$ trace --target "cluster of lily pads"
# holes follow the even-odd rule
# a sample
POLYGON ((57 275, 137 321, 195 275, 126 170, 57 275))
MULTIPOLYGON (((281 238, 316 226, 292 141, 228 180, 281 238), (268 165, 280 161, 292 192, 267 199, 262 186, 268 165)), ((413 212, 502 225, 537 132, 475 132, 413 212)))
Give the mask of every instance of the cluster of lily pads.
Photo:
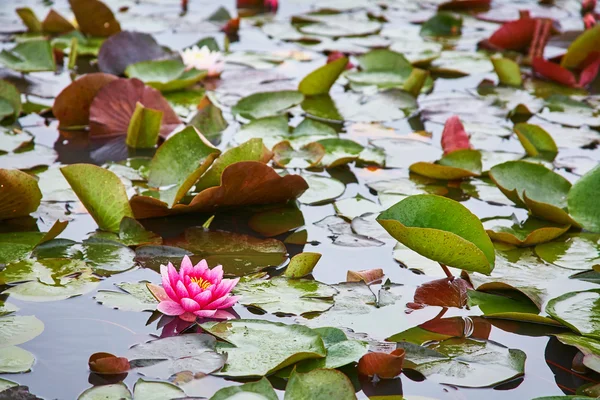
MULTIPOLYGON (((277 390, 285 390, 284 399, 331 399, 382 398, 388 382, 393 394, 403 394, 399 376, 456 387, 485 388, 526 379, 526 352, 490 340, 492 328, 514 333, 531 326, 582 353, 582 368, 599 374, 600 330, 597 319, 600 254, 600 209, 595 198, 600 191, 598 96, 594 94, 600 62, 600 26, 588 2, 546 6, 532 3, 525 14, 515 4, 465 0, 412 2, 327 0, 316 9, 284 20, 261 14, 245 18, 238 34, 262 32, 293 51, 233 51, 240 21, 221 8, 207 18, 182 15, 166 25, 208 37, 176 50, 159 45, 158 35, 123 29, 109 6, 97 0, 69 0, 75 22, 52 9, 41 22, 30 7, 15 10, 28 32, 14 35, 15 45, 0 52, 0 64, 16 73, 0 81, 0 374, 35 372, 36 355, 20 346, 44 333, 43 315, 20 315, 18 304, 59 301, 93 293, 94 302, 125 312, 147 312, 162 330, 160 337, 135 345, 123 354, 93 353, 88 363, 91 374, 106 380, 80 393, 79 398, 169 399, 209 395, 212 400, 241 398, 278 399, 277 390), (233 291, 244 310, 256 316, 222 321, 184 321, 157 312, 156 273, 151 281, 126 281, 128 272, 179 263, 184 256, 222 266, 226 276, 242 278, 233 291), (403 273, 416 275, 402 284, 384 278, 393 272, 378 267, 377 257, 368 265, 331 265, 320 253, 301 251, 307 246, 352 254, 390 249, 403 273), (74 78, 46 97, 35 75, 47 71, 74 78), (79 241, 63 238, 87 213, 99 228, 79 241), (225 67, 202 69, 186 64, 186 55, 223 57, 225 67), (210 391, 198 387, 211 376, 247 383, 210 391), (327 283, 314 279, 327 267, 348 272, 345 282, 327 283), (53 148, 46 147, 41 126, 30 120, 46 122, 60 134, 53 148), (558 34, 551 18, 586 29, 574 36, 558 34), (176 232, 162 233, 184 213, 190 222, 176 232), (480 78, 460 91, 448 82, 480 78), (130 371, 144 376, 129 387, 125 380, 130 371), (303 74, 285 75, 292 66, 303 74), (221 220, 233 220, 225 231, 221 220), (442 311, 431 319, 434 306, 442 311)), ((0 398, 35 398, 24 385, 0 377, 0 398)), ((599 385, 586 385, 577 393, 594 399, 600 392, 599 385)), ((133 14, 130 23, 154 19, 133 14)), ((271 2, 263 2, 260 11, 276 9, 271 2)), ((245 13, 257 7, 240 3, 245 13)))

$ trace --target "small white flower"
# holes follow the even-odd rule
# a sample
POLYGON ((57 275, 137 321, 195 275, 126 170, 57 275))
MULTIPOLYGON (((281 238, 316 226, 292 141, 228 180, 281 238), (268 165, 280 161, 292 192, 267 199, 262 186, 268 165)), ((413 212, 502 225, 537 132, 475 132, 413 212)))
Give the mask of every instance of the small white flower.
POLYGON ((216 77, 220 75, 223 70, 225 61, 222 53, 218 51, 211 51, 207 46, 203 46, 200 50, 195 44, 192 48, 188 48, 181 52, 181 56, 184 64, 185 64, 187 69, 194 68, 201 70, 208 70, 208 77, 216 77))

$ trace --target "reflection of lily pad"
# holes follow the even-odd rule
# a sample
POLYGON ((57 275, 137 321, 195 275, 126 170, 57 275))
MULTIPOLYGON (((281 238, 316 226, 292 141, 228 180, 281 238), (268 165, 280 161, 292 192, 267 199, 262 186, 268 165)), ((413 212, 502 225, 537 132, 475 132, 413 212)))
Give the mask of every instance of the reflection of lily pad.
POLYGON ((549 301, 546 307, 546 312, 551 316, 582 335, 596 339, 600 339, 600 323, 596 317, 600 308, 600 290, 587 290, 589 291, 571 292, 562 295, 549 301))
POLYGON ((560 240, 537 245, 535 249, 536 254, 543 260, 567 269, 588 270, 600 265, 600 235, 588 233, 580 233, 567 235, 560 240))

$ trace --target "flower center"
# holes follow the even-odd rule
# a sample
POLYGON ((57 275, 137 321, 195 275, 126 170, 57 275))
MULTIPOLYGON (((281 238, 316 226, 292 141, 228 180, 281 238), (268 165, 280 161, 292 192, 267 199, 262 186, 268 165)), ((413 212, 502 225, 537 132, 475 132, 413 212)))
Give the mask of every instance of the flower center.
POLYGON ((199 277, 197 278, 192 276, 191 281, 197 284, 201 289, 206 290, 212 285, 209 281, 199 277))

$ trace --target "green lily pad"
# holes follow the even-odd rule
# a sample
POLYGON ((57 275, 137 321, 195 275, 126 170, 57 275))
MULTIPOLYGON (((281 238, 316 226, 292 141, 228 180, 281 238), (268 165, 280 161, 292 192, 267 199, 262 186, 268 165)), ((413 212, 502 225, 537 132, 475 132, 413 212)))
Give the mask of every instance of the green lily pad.
POLYGON ((31 40, 20 43, 10 50, 3 50, 0 54, 0 63, 10 69, 21 72, 55 71, 56 67, 52 48, 49 41, 41 39, 37 40, 31 40))
POLYGON ((11 84, 4 80, 0 80, 0 120, 8 116, 13 116, 17 119, 21 112, 22 107, 21 102, 21 96, 18 90, 11 84))
POLYGON ((0 301, 0 317, 2 317, 13 313, 19 310, 20 309, 16 306, 10 303, 2 301, 0 301))
POLYGON ((366 213, 378 213, 382 211, 382 207, 378 204, 358 194, 357 196, 334 202, 334 206, 337 215, 347 219, 352 220, 366 213))
POLYGON ((52 47, 61 50, 69 49, 73 42, 73 38, 75 38, 77 42, 77 51, 78 55, 85 55, 97 57, 101 47, 104 42, 105 38, 97 37, 87 37, 77 30, 72 31, 56 37, 51 40, 52 47))
POLYGON ((310 279, 290 279, 283 277, 275 277, 268 280, 255 279, 238 283, 234 289, 234 294, 242 296, 240 303, 246 306, 253 306, 273 314, 300 315, 310 313, 324 312, 333 306, 333 296, 338 293, 333 287, 310 279))
POLYGON ((18 300, 36 302, 42 302, 64 300, 69 298, 79 296, 91 292, 97 287, 100 282, 97 278, 90 273, 84 273, 74 278, 63 278, 60 285, 50 285, 37 281, 31 281, 14 286, 2 292, 9 295, 18 300))
POLYGON ((59 284, 62 278, 67 276, 86 271, 91 272, 90 268, 83 261, 64 258, 47 258, 38 260, 27 259, 19 262, 8 265, 4 270, 0 271, 0 284, 14 284, 19 282, 36 281, 50 285, 59 284))
POLYGON ((510 349, 490 341, 461 338, 452 338, 423 347, 407 343, 400 343, 399 346, 403 347, 406 351, 404 367, 415 369, 431 380, 440 383, 463 387, 486 387, 510 380, 524 374, 526 356, 523 351, 516 349, 510 349))
POLYGON ((241 276, 256 272, 270 266, 279 266, 286 260, 287 250, 283 243, 275 239, 259 239, 251 236, 221 231, 208 231, 198 227, 186 229, 183 237, 165 240, 166 245, 175 246, 191 252, 197 257, 204 258, 211 267, 222 264, 225 274, 230 275, 241 276))
POLYGON ((196 191, 201 191, 207 188, 221 185, 221 176, 225 168, 234 163, 244 161, 258 161, 266 163, 271 158, 271 154, 268 149, 264 146, 262 139, 256 138, 247 141, 222 153, 209 168, 200 178, 196 184, 196 191))
POLYGON ((189 371, 193 374, 200 373, 208 374, 221 369, 227 358, 215 351, 216 341, 213 337, 207 334, 186 334, 158 339, 136 345, 130 348, 127 357, 130 361, 132 368, 137 367, 137 371, 145 376, 166 379, 177 373, 184 371, 189 371))
POLYGON ((582 270, 589 270, 600 265, 600 235, 588 233, 580 233, 567 235, 560 240, 537 245, 535 249, 536 254, 543 260, 558 266, 569 269, 582 270))
POLYGON ((7 389, 17 386, 19 386, 19 384, 15 382, 0 378, 0 393, 1 393, 7 389))
POLYGON ((508 58, 495 57, 490 59, 494 67, 494 69, 499 78, 499 82, 504 85, 516 87, 521 87, 522 83, 521 73, 519 65, 514 61, 508 58))
POLYGON ((355 161, 364 149, 363 146, 351 140, 347 139, 324 139, 317 142, 323 146, 325 150, 325 154, 319 162, 326 168, 331 168, 349 163, 355 161))
POLYGON ((124 186, 115 174, 103 168, 88 164, 72 164, 72 165, 61 167, 61 171, 75 193, 80 200, 84 205, 101 229, 113 232, 118 233, 121 221, 125 217, 133 217, 133 215, 124 186))
POLYGON ((378 218, 379 223, 395 238, 413 250, 431 259, 452 267, 489 274, 493 270, 495 257, 493 246, 482 225, 478 218, 458 202, 442 197, 434 195, 414 195, 403 200, 382 213, 378 218))
POLYGON ((353 384, 345 374, 339 371, 332 369, 319 369, 306 373, 292 372, 287 385, 284 400, 301 400, 309 398, 316 400, 328 400, 334 398, 342 400, 356 400, 356 396, 353 384))
POLYGON ((225 367, 217 374, 232 377, 241 377, 264 376, 304 359, 323 358, 327 355, 323 341, 318 333, 302 325, 289 325, 261 320, 232 320, 225 322, 210 322, 200 325, 203 329, 228 343, 218 343, 217 350, 227 353, 228 357, 225 367))
POLYGON ((261 380, 254 382, 249 382, 239 386, 233 386, 220 389, 209 400, 226 400, 236 398, 243 399, 245 395, 250 399, 254 399, 253 395, 255 394, 261 397, 256 397, 256 400, 279 400, 277 395, 267 378, 263 377, 261 380))
POLYGON ((584 229, 595 232, 600 232, 600 211, 595 199, 596 195, 600 189, 600 166, 597 166, 582 177, 573 185, 569 191, 567 200, 570 213, 573 219, 577 221, 584 229))
POLYGON ((15 346, 10 346, 8 347, 0 347, 0 373, 22 373, 30 370, 35 360, 34 355, 28 351, 15 346))
MULTIPOLYGON (((188 88, 189 89, 163 93, 163 97, 167 100, 170 105, 177 114, 183 117, 188 117, 198 110, 198 106, 202 101, 206 93, 204 89, 188 88)), ((211 136, 209 132, 203 124, 205 116, 201 116, 195 121, 190 121, 188 125, 192 125, 194 126, 207 137, 211 136)), ((220 111, 215 113, 218 114, 221 110, 214 106, 213 107, 220 111)), ((224 121, 220 121, 216 123, 221 123, 224 121)))
POLYGON ((183 89, 196 83, 202 79, 207 75, 207 71, 203 70, 198 70, 194 68, 187 70, 184 64, 178 60, 152 60, 138 62, 130 65, 126 68, 125 73, 128 77, 139 79, 149 86, 164 92, 175 91, 183 89))
POLYGON ((78 398, 78 400, 100 400, 109 399, 132 400, 132 396, 129 390, 125 384, 121 382, 121 383, 98 386, 94 386, 82 392, 78 398))
POLYGON ((578 348, 584 355, 583 360, 583 364, 587 367, 597 372, 600 372, 600 341, 591 338, 570 333, 563 333, 555 335, 558 340, 564 344, 578 348))
POLYGON ((497 218, 484 221, 484 226, 491 239, 495 241, 499 241, 515 245, 521 247, 533 246, 553 240, 569 230, 570 225, 556 226, 558 225, 532 217, 521 223, 517 220, 497 218))
POLYGON ((237 143, 244 143, 252 139, 261 138, 265 146, 270 149, 278 143, 289 138, 290 134, 289 133, 288 120, 287 116, 280 115, 278 116, 272 116, 253 120, 247 124, 242 126, 240 130, 234 135, 234 138, 237 143))
POLYGON ((539 157, 546 160, 551 161, 555 158, 558 153, 558 149, 551 135, 541 127, 536 125, 524 123, 519 123, 514 126, 514 130, 528 155, 532 157, 539 157))
POLYGON ((600 325, 596 316, 600 307, 600 290, 587 290, 589 291, 572 292, 566 293, 549 301, 546 307, 546 312, 551 316, 581 335, 596 339, 600 339, 600 325))
POLYGON ((298 86, 299 91, 306 96, 324 94, 328 93, 330 89, 343 71, 344 71, 349 60, 345 57, 342 57, 315 70, 305 76, 298 86))
POLYGON ((571 186, 570 182, 556 173, 539 164, 523 161, 509 161, 491 168, 489 174, 500 190, 512 201, 519 206, 526 206, 536 216, 559 224, 576 226, 580 225, 567 214, 567 195, 571 186))
POLYGON ((473 307, 478 306, 485 316, 496 317, 510 316, 510 314, 532 314, 537 315, 540 311, 536 304, 531 301, 528 297, 518 292, 507 292, 506 295, 494 294, 471 290, 467 290, 469 307, 473 307))
POLYGON ((0 318, 0 347, 6 347, 21 344, 29 341, 38 336, 44 331, 44 323, 34 316, 12 316, 5 316, 0 318))
POLYGON ((301 147, 296 151, 289 141, 286 140, 279 143, 273 147, 273 161, 278 166, 288 168, 299 168, 303 169, 313 167, 319 164, 326 154, 326 149, 321 143, 317 142, 310 143, 301 147))
POLYGON ((566 52, 561 61, 561 66, 565 68, 578 68, 590 53, 598 48, 600 44, 600 27, 594 27, 585 31, 572 42, 566 52))
POLYGON ((304 100, 304 96, 299 91, 279 91, 275 92, 268 92, 256 93, 241 99, 236 105, 232 107, 232 113, 248 119, 257 119, 280 114, 286 111, 290 108, 299 104, 304 100))
POLYGON ((95 297, 97 301, 107 307, 118 309, 125 311, 133 311, 137 312, 146 311, 154 311, 158 304, 156 299, 152 294, 147 287, 147 282, 141 282, 137 283, 126 283, 116 284, 116 286, 122 290, 121 292, 105 290, 100 290, 95 297))
POLYGON ((336 179, 324 176, 314 175, 303 175, 303 177, 309 186, 309 189, 300 196, 297 200, 301 203, 309 205, 314 205, 328 202, 342 195, 345 190, 345 185, 336 179))
POLYGON ((487 55, 483 53, 477 52, 453 50, 444 50, 438 58, 432 61, 431 66, 431 70, 438 73, 462 76, 467 75, 478 74, 490 72, 493 70, 493 65, 487 55))
POLYGON ((168 382, 159 382, 147 381, 141 378, 135 383, 133 393, 134 399, 155 400, 171 399, 185 397, 185 392, 177 386, 168 382))
POLYGON ((171 207, 178 203, 181 199, 191 188, 198 179, 209 167, 220 154, 219 150, 214 147, 193 127, 188 127, 167 140, 157 151, 150 164, 148 180, 148 186, 161 189, 155 192, 159 199, 171 207))
POLYGON ((580 127, 585 125, 593 127, 600 126, 600 112, 592 105, 587 102, 576 100, 568 96, 559 94, 553 94, 544 100, 546 107, 538 116, 548 121, 572 127, 580 127))
POLYGON ((141 103, 138 102, 130 120, 127 131, 126 144, 132 148, 154 148, 158 140, 163 113, 162 111, 144 107, 141 103))
MULTIPOLYGON (((209 141, 215 145, 220 144, 222 134, 229 125, 227 121, 223 116, 222 110, 211 102, 209 96, 203 96, 192 102, 191 103, 192 108, 195 109, 201 106, 188 124, 197 128, 209 141)), ((174 96, 167 96, 166 99, 172 102, 174 96)), ((183 92, 174 92, 177 93, 185 93, 183 92)))
POLYGON ((0 195, 0 220, 20 217, 28 215, 33 212, 39 207, 42 196, 36 179, 32 176, 26 173, 16 169, 0 169, 0 187, 2 187, 2 191, 0 195))
POLYGON ((451 180, 462 179, 480 175, 482 170, 481 157, 481 153, 476 150, 465 149, 451 152, 435 163, 418 162, 410 166, 410 171, 428 177, 436 179, 451 180))
POLYGON ((300 278, 305 276, 311 274, 316 265, 321 257, 320 253, 307 252, 303 252, 292 257, 283 275, 288 278, 300 278))
POLYGON ((423 23, 420 32, 421 36, 457 36, 461 35, 461 32, 463 21, 461 16, 447 12, 439 12, 423 23))

